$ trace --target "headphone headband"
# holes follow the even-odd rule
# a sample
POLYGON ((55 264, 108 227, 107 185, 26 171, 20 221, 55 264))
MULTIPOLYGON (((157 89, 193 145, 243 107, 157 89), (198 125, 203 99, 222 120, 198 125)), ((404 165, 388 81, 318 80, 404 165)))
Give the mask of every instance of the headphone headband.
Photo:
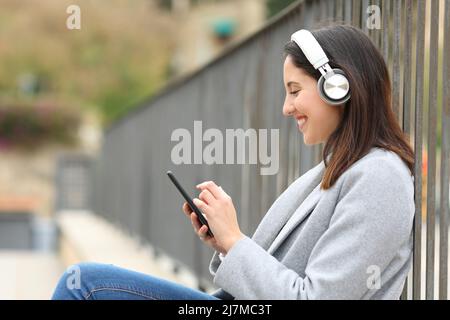
POLYGON ((308 60, 313 66, 315 70, 329 62, 329 60, 322 48, 310 31, 303 29, 292 34, 291 39, 293 41, 298 45, 308 60))

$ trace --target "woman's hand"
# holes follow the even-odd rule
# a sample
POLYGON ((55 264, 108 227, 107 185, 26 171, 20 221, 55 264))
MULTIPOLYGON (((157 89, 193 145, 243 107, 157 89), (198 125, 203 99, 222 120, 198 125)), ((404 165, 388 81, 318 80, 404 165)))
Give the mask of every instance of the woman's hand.
POLYGON ((197 188, 201 190, 199 197, 194 199, 194 203, 205 215, 214 237, 207 235, 208 226, 204 225, 202 226, 198 218, 186 202, 183 205, 183 210, 187 216, 190 216, 194 229, 204 243, 225 255, 233 245, 244 236, 238 225, 236 212, 230 196, 220 187, 218 187, 213 181, 208 181, 197 185, 197 188))
POLYGON ((215 250, 225 255, 227 251, 223 247, 218 244, 215 237, 212 237, 207 234, 208 227, 206 226, 202 226, 202 225, 197 216, 195 212, 194 213, 186 201, 183 205, 183 210, 185 213, 190 219, 192 224, 195 231, 202 241, 215 250))

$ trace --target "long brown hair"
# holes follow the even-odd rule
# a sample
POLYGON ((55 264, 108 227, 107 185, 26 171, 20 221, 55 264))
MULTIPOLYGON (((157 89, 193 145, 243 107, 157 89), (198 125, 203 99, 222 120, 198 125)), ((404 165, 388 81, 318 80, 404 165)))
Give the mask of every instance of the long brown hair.
MULTIPOLYGON (((382 55, 366 34, 357 28, 347 25, 334 25, 311 31, 330 60, 329 64, 333 68, 340 68, 345 72, 349 80, 351 92, 351 98, 345 103, 342 121, 328 139, 324 147, 322 156, 326 167, 321 187, 323 189, 329 189, 350 166, 369 152, 371 148, 378 147, 395 152, 406 164, 413 176, 414 172, 414 152, 398 123, 391 104, 391 84, 388 70, 382 55), (329 163, 327 160, 330 154, 329 163)), ((320 76, 320 72, 314 69, 296 43, 291 41, 284 46, 284 57, 291 56, 295 66, 302 69, 311 76, 318 80, 320 76)))

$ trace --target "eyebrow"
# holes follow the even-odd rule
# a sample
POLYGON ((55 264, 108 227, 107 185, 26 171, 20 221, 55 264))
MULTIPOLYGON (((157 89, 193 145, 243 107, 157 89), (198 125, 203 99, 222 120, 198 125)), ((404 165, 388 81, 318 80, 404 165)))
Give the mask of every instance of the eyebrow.
POLYGON ((297 82, 291 81, 290 80, 287 84, 288 88, 289 87, 293 84, 301 85, 297 82))

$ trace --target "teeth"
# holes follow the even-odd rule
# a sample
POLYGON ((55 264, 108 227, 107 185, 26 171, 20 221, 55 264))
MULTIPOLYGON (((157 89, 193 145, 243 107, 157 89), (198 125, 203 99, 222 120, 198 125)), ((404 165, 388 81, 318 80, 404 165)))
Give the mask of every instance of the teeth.
POLYGON ((307 118, 305 117, 303 117, 297 121, 300 128, 302 128, 302 127, 307 120, 307 118))

